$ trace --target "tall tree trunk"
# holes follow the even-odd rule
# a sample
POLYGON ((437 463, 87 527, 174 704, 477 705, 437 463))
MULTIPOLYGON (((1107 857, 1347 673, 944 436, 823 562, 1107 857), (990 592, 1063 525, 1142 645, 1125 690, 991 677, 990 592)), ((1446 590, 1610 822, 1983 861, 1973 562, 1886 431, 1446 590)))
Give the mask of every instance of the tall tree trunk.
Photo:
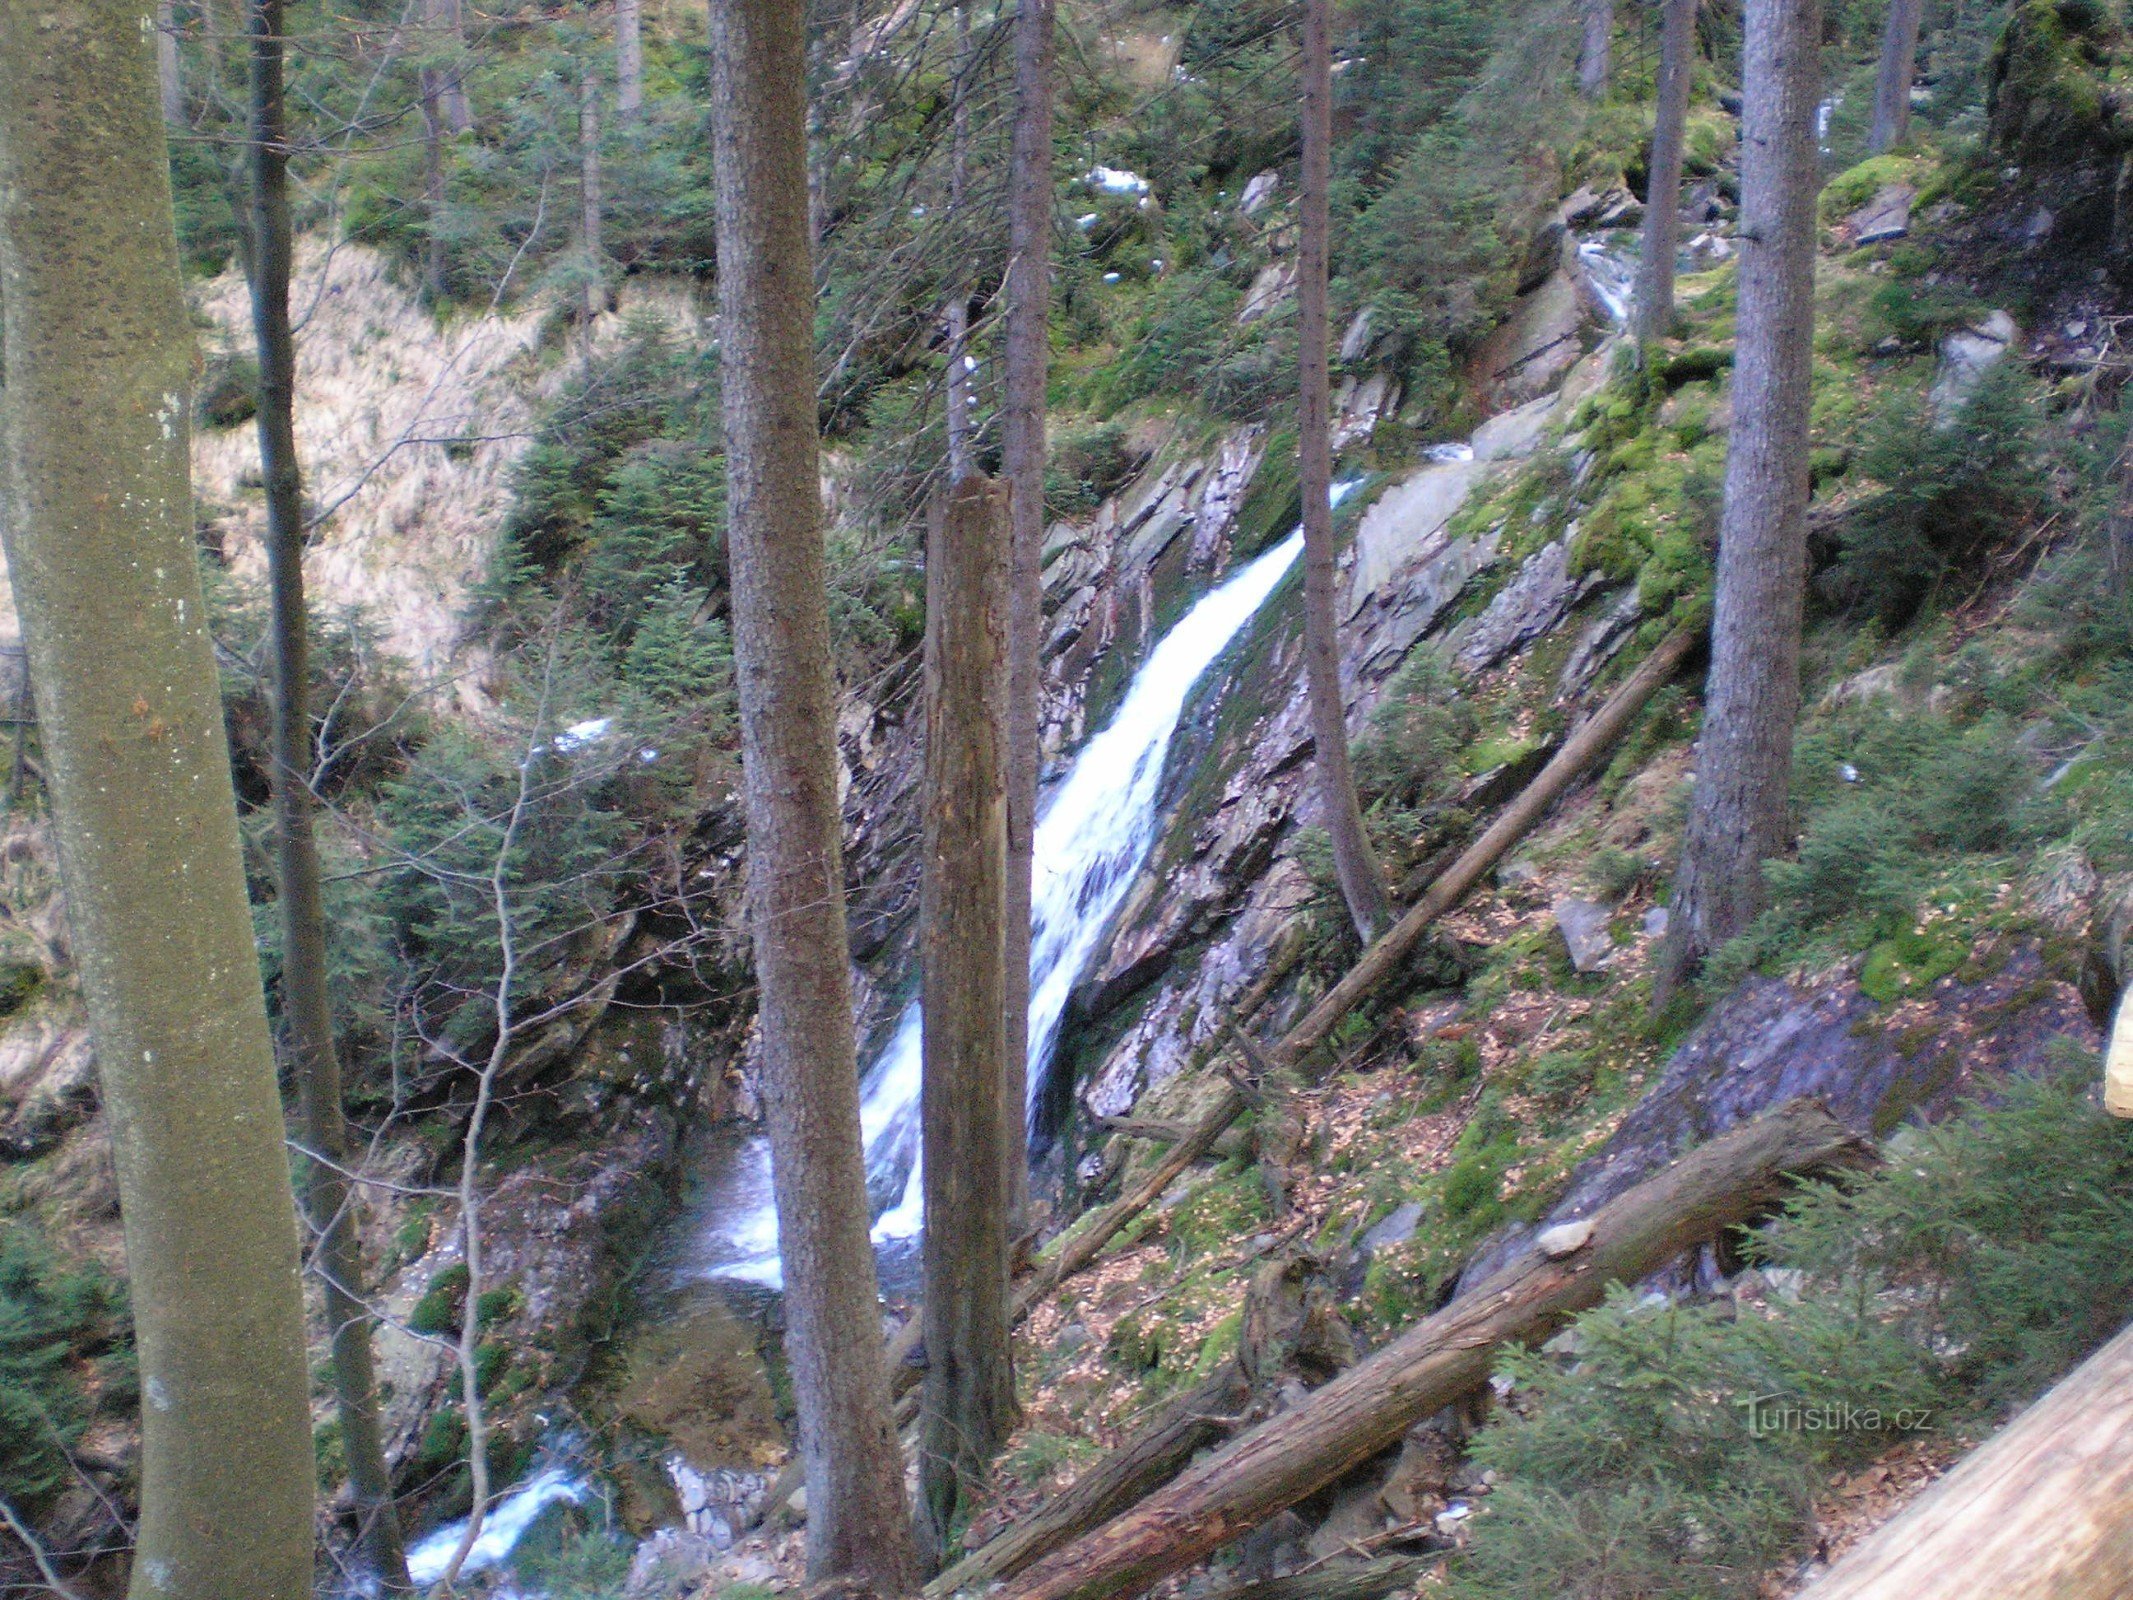
POLYGON ((440 79, 440 102, 445 124, 453 134, 464 134, 473 128, 473 116, 465 85, 465 65, 466 43, 462 0, 431 0, 434 19, 440 35, 450 52, 451 63, 442 73, 440 79))
POLYGON ((1686 118, 1692 85, 1698 0, 1664 0, 1655 130, 1651 150, 1641 257, 1634 293, 1635 336, 1643 342, 1663 338, 1672 331, 1675 318, 1674 289, 1686 118))
POLYGON ((1911 91, 1925 0, 1891 0, 1880 56, 1868 153, 1875 156, 1903 143, 1908 136, 1911 111, 1911 91))
POLYGON ((601 135, 598 75, 589 60, 582 65, 579 82, 579 129, 581 236, 585 275, 583 306, 588 325, 609 308, 603 245, 601 135))
POLYGON ((1018 1228, 1027 1202, 1029 977, 1034 825, 1039 772, 1044 621, 1040 562, 1045 528, 1046 406, 1053 199, 1052 90, 1054 0, 1018 0, 1014 38, 1016 105, 1010 159, 1009 242, 1001 429, 1002 465, 1011 500, 1006 993, 1007 1055, 1004 1074, 1007 1183, 1018 1228))
POLYGON ((1799 648, 1804 599, 1817 166, 1814 134, 1821 0, 1749 0, 1745 15, 1741 252, 1733 405, 1717 565, 1711 663, 1690 815, 1674 887, 1670 926, 1654 979, 1658 1005, 1720 945, 1745 930, 1763 904, 1763 862, 1786 847, 1792 746, 1799 700, 1799 648))
POLYGON ((298 1600, 311 1594, 314 1474, 296 1219, 272 1051, 244 882, 227 745, 193 542, 188 426, 194 345, 182 292, 153 47, 138 4, 81 0, 67 6, 0 4, 0 281, 5 287, 0 459, 7 488, 6 552, 33 675, 55 830, 116 1164, 144 1404, 133 1594, 152 1600, 298 1600))
MULTIPOLYGON (((959 268, 952 268, 950 292, 945 310, 947 365, 945 398, 949 482, 953 486, 973 471, 971 398, 967 359, 969 284, 959 268)), ((957 44, 949 192, 949 215, 960 226, 966 196, 970 133, 968 76, 972 65, 968 4, 956 5, 957 44)))
POLYGON ((983 1486, 1016 1413, 1010 1344, 1009 1211, 996 1159, 1005 1142, 999 1082, 1004 1054, 1005 737, 1009 496, 1003 486, 971 476, 953 485, 935 525, 927 563, 926 730, 921 912, 923 1039, 924 1322, 927 1363, 921 1411, 919 1525, 922 1552, 936 1564, 973 1492, 983 1486))
POLYGON ((289 305, 293 236, 287 188, 288 133, 284 98, 284 0, 253 0, 250 6, 251 306, 260 375, 257 420, 265 492, 274 671, 274 760, 270 780, 275 809, 282 950, 282 999, 309 1163, 303 1190, 327 1319, 339 1423, 362 1547, 387 1592, 410 1590, 402 1536, 380 1438, 368 1310, 360 1298, 362 1263, 346 1170, 349 1149, 329 992, 320 866, 313 829, 301 470, 294 430, 295 352, 289 305))
POLYGON ((424 291, 433 308, 441 306, 447 297, 447 256, 444 229, 446 197, 444 154, 444 71, 440 68, 425 65, 417 73, 420 115, 423 127, 424 175, 424 291))
POLYGON ((618 117, 625 123, 633 121, 641 111, 643 73, 640 0, 616 0, 615 11, 617 102, 618 117))
POLYGON ((1582 39, 1578 67, 1579 89, 1584 98, 1595 101, 1604 97, 1608 89, 1611 72, 1611 54, 1614 23, 1613 0, 1582 0, 1582 39))
POLYGON ((162 115, 167 128, 178 128, 185 124, 186 117, 174 0, 156 0, 156 55, 162 115))
POLYGON ((712 0, 709 10, 733 625, 742 733, 749 892, 775 1196, 786 1285, 787 1340, 808 1483, 809 1568, 816 1576, 856 1573, 900 1594, 917 1572, 884 1371, 877 1285, 869 1240, 840 844, 833 680, 819 483, 801 10, 779 0, 712 0))
POLYGON ((1331 115, 1330 0, 1306 0, 1303 8, 1302 159, 1298 276, 1300 416, 1299 455, 1305 566, 1305 661, 1320 795, 1342 895, 1359 939, 1367 946, 1389 921, 1390 905, 1383 874, 1365 834, 1349 756, 1336 606, 1337 556, 1332 529, 1328 287, 1331 115))

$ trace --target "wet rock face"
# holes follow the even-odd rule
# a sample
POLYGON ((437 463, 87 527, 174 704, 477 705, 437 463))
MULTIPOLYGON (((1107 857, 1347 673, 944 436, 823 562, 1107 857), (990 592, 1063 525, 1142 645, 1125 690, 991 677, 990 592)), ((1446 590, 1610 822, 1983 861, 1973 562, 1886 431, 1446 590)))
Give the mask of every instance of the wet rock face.
MULTIPOLYGON (((1880 1138, 1909 1120, 1941 1121, 1967 1100, 1990 1099, 2005 1079, 2046 1069, 2051 1045, 2062 1038, 2093 1051, 2101 1038, 2074 986, 2049 973, 2035 947, 2015 946, 1972 962, 1992 968, 1981 976, 1944 977, 1920 998, 1886 1006, 1861 991, 1854 965, 1806 984, 1756 976, 1718 1004, 1686 1039, 1604 1147, 1574 1173, 1564 1196, 1538 1227, 1543 1228, 1590 1214, 1694 1146, 1797 1096, 1818 1097, 1847 1127, 1880 1138)), ((1503 1239, 1469 1265, 1460 1282, 1471 1286, 1495 1270, 1529 1236, 1524 1232, 1503 1239)))

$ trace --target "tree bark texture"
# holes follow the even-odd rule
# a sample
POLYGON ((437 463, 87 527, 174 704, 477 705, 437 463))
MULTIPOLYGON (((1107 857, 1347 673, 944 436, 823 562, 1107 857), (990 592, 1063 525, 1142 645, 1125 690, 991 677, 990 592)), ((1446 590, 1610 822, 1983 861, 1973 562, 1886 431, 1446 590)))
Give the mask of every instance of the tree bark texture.
POLYGON ((787 1341, 807 1471, 809 1567, 813 1575, 856 1574, 895 1594, 917 1574, 883 1367, 878 1290, 869 1240, 840 847, 833 678, 818 468, 801 11, 778 0, 714 0, 710 7, 712 110, 734 641, 743 750, 749 897, 776 1208, 786 1283, 787 1341))
POLYGON ((584 289, 584 313, 588 324, 609 308, 605 271, 601 151, 600 81, 597 72, 589 61, 582 63, 579 82, 580 227, 586 277, 584 289))
POLYGON ((156 54, 161 109, 166 126, 175 129, 184 125, 186 119, 181 62, 176 27, 174 0, 156 0, 156 54))
POLYGON ((1654 979, 1659 1004, 1718 947, 1747 928, 1764 903, 1763 863, 1788 844, 1788 791, 1799 696, 1799 656, 1806 567, 1815 210, 1819 184, 1814 134, 1821 0, 1750 0, 1745 12, 1739 295, 1732 401, 1736 423, 1729 440, 1716 575, 1711 660, 1691 811, 1673 891, 1671 920, 1654 979))
POLYGON ((1005 750, 1008 626, 1008 497, 1006 488, 980 476, 955 483, 935 524, 927 559, 926 726, 921 912, 923 1047, 924 1326, 927 1355, 920 1433, 920 1542, 930 1556, 945 1548, 971 1494, 984 1485, 1017 1413, 1011 1354, 1008 1202, 997 1159, 1005 1140, 1000 1080, 1006 1051, 1004 922, 1006 855, 1005 750))
POLYGON ((1791 1176, 1866 1160, 1861 1143, 1814 1102, 1795 1101, 1724 1135, 1609 1203, 1563 1238, 1553 1229, 1495 1276, 1282 1413, 1248 1431, 1122 1516, 1046 1558, 1001 1592, 1005 1600, 1083 1600, 1136 1595, 1311 1494, 1397 1441, 1411 1426, 1485 1382, 1502 1343, 1543 1341, 1575 1314, 1598 1303, 1610 1283, 1639 1279, 1705 1239, 1760 1213, 1784 1195, 1791 1176))
POLYGON ((1349 755, 1336 605, 1337 565, 1330 496, 1331 440, 1327 295, 1331 124, 1330 0, 1305 0, 1302 15, 1302 164, 1297 292, 1299 339, 1299 457, 1305 568, 1305 661, 1319 793, 1343 899, 1360 941, 1367 946, 1390 920, 1390 903, 1382 871, 1366 837, 1349 755))
POLYGON ((432 306, 441 306, 448 293, 448 266, 445 234, 446 178, 444 159, 445 111, 443 69, 425 65, 417 73, 419 108, 423 131, 424 235, 423 277, 425 293, 432 306))
POLYGON ((450 61, 439 73, 440 106, 445 125, 453 134, 464 134, 473 128, 474 119, 465 86, 466 45, 463 0, 427 0, 437 35, 432 48, 442 47, 447 53, 450 61))
POLYGON ((641 0, 615 0, 615 46, 617 89, 616 107, 619 118, 627 124, 641 112, 643 69, 641 19, 641 0))
POLYGON ((251 118, 251 309, 260 376, 256 419, 265 494, 273 660, 273 764, 270 775, 276 830, 278 901, 282 938, 281 991, 292 1073, 298 1089, 307 1165, 303 1196, 327 1321, 337 1408, 360 1545, 387 1593, 410 1589, 402 1535, 380 1436, 368 1307, 361 1301, 362 1261, 346 1175, 349 1148, 328 981, 325 920, 312 805, 307 616, 303 567, 304 523, 301 470, 294 429, 295 345, 290 314, 293 233, 288 193, 283 0, 253 0, 248 9, 251 118))
POLYGON ((1656 122, 1651 150, 1641 254, 1634 294, 1635 337, 1646 342, 1668 337, 1675 322, 1675 276, 1686 121, 1694 69, 1698 0, 1664 0, 1660 64, 1656 92, 1656 122))
POLYGON ((1582 39, 1578 65, 1579 91, 1585 99, 1596 101, 1606 95, 1611 75, 1611 58, 1614 13, 1612 0, 1582 0, 1582 39))
POLYGON ((1908 136, 1911 112, 1911 89, 1915 73, 1917 48, 1925 0, 1891 0, 1880 56, 1868 149, 1869 155, 1879 155, 1903 143, 1908 136))
POLYGON ((137 4, 8 0, 0 6, 0 270, 5 386, 0 442, 8 491, 7 552, 35 689, 57 840, 118 1176, 142 1389, 141 1508, 131 1592, 141 1600, 298 1600, 311 1590, 313 1466, 297 1230, 273 1057, 244 885, 227 743, 193 544, 187 436, 194 347, 182 293, 149 11, 137 4))
MULTIPOLYGON (((945 404, 949 484, 957 484, 974 470, 972 401, 968 359, 968 317, 969 285, 961 270, 951 268, 949 293, 944 313, 947 361, 945 404)), ((969 76, 973 64, 968 4, 955 7, 957 39, 949 182, 949 211, 952 218, 961 220, 966 197, 970 145, 969 76)), ((1011 537, 1011 524, 1003 530, 1003 537, 1011 537)))
POLYGON ((1799 1600, 1968 1600, 1988 1592, 1996 1600, 2114 1600, 2133 1592, 2133 1328, 2121 1333, 1842 1559, 1799 1600))
POLYGON ((1034 827, 1039 771, 1044 624, 1041 567, 1045 523, 1046 411, 1053 200, 1052 79, 1054 0, 1018 0, 1014 29, 1015 113, 1010 152, 1009 261, 1003 290, 1006 301, 1001 425, 1002 473, 1010 491, 1012 534, 1010 557, 1010 671, 1008 741, 1007 993, 1005 1003, 1008 1051, 1003 1079, 1009 1143, 1005 1158, 1012 1211, 1019 1227, 1027 1199, 1029 969, 1034 827))

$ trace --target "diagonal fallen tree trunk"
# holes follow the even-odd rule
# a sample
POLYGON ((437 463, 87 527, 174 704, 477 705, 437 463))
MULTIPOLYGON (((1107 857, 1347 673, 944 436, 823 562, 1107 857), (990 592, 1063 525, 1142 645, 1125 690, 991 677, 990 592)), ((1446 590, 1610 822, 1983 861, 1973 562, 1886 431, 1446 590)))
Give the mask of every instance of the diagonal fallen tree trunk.
POLYGON ((2126 1329, 1845 1557, 1799 1600, 1967 1600, 1987 1592, 1996 1600, 2120 1600, 2133 1592, 2133 1328, 2126 1329))
POLYGON ((1004 1600, 1087 1600, 1140 1594, 1395 1443, 1411 1426, 1485 1382, 1500 1344, 1545 1339, 1573 1315, 1598 1303, 1609 1284, 1642 1279, 1694 1245, 1767 1210, 1787 1192, 1792 1176, 1866 1164, 1871 1149, 1813 1101, 1795 1100, 1714 1140, 1607 1204, 1593 1217, 1551 1228, 1495 1276, 1292 1408, 1248 1431, 1122 1516, 1045 1558, 1002 1592, 1004 1600))

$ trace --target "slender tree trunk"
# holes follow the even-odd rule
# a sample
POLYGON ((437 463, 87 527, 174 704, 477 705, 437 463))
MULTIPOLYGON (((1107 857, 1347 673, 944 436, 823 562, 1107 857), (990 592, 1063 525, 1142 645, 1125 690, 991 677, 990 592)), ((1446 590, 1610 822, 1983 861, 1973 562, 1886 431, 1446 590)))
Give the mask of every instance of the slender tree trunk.
POLYGON ((56 834, 116 1164, 142 1387, 141 1506, 131 1592, 140 1600, 298 1600, 311 1594, 314 1479, 296 1217, 235 817, 228 751, 193 542, 188 423, 194 349, 181 284, 153 47, 139 5, 81 0, 65 6, 0 4, 0 279, 5 295, 0 451, 8 497, 7 555, 33 676, 56 834))
POLYGON ((603 245, 601 135, 598 75, 589 61, 582 66, 579 83, 579 127, 581 234, 585 270, 584 313, 588 325, 609 308, 603 245))
POLYGON ((1611 56, 1614 15, 1612 0, 1583 0, 1582 17, 1583 32, 1578 67, 1579 90, 1585 99, 1597 101, 1606 95, 1611 75, 1611 56))
POLYGON ((167 127, 178 128, 185 124, 186 116, 181 65, 176 27, 174 0, 156 0, 156 56, 162 114, 167 127))
POLYGON ((615 13, 617 100, 617 116, 625 123, 633 121, 641 111, 643 69, 640 0, 616 0, 615 13))
POLYGON ((1634 297, 1635 335, 1646 342, 1669 336, 1675 321, 1674 288, 1686 119, 1693 76, 1698 0, 1664 0, 1661 57, 1657 87, 1656 122, 1651 152, 1641 256, 1634 297))
POLYGON ((1045 525, 1046 414, 1053 198, 1052 87, 1054 0, 1018 0, 1014 38, 1016 110, 1012 136, 1002 418, 1002 468, 1011 496, 1008 805, 1006 1063, 1004 1078, 1007 1183, 1018 1228, 1027 1202, 1029 977, 1034 827, 1039 771, 1044 621, 1040 562, 1045 525))
POLYGON ((419 103, 424 143, 424 285, 426 296, 433 307, 441 306, 447 297, 447 255, 444 229, 446 193, 443 141, 445 134, 443 87, 444 74, 441 68, 426 66, 417 71, 419 103))
POLYGON ((817 1576, 858 1573, 893 1595, 911 1585, 917 1570, 883 1365, 878 1292, 868 1233, 840 844, 833 680, 818 472, 802 12, 782 0, 712 0, 710 34, 733 623, 742 733, 750 899, 764 1077, 788 1321, 787 1341, 808 1482, 809 1569, 817 1576))
POLYGON ((1004 1057, 1005 733, 1007 645, 1008 494, 991 480, 971 476, 954 485, 935 524, 927 564, 925 835, 922 861, 924 1290, 923 1310, 927 1363, 921 1412, 919 1534, 922 1552, 936 1564, 971 1494, 983 1486, 1016 1414, 1010 1343, 1009 1206, 994 1160, 1004 1143, 999 1081, 1004 1057))
POLYGON ((251 310, 260 372, 257 423, 265 491, 274 671, 274 763, 270 779, 275 808, 282 943, 282 998, 309 1162, 304 1193, 326 1313, 340 1426, 361 1545, 388 1593, 411 1588, 379 1430, 368 1309, 361 1299, 362 1263, 345 1172, 349 1150, 329 993, 321 876, 312 818, 301 470, 294 430, 295 352, 289 305, 293 236, 287 189, 287 129, 283 82, 284 0, 253 0, 249 8, 252 188, 251 310))
POLYGON ((1815 205, 1818 187, 1814 133, 1820 0, 1749 0, 1745 16, 1741 253, 1733 406, 1717 566, 1711 662, 1691 810, 1674 887, 1670 925, 1655 977, 1655 1004, 1662 1004, 1713 950, 1745 929, 1763 905, 1763 862, 1786 848, 1792 747, 1799 700, 1799 654, 1806 564, 1815 205))
POLYGON ((442 72, 440 80, 440 101, 445 124, 453 134, 465 134, 473 128, 474 119, 465 86, 465 60, 466 44, 462 0, 433 0, 435 22, 451 53, 451 65, 442 72))
MULTIPOLYGON (((969 284, 959 267, 951 270, 951 286, 945 311, 947 362, 945 396, 949 483, 956 484, 973 471, 971 398, 967 357, 969 284)), ((968 4, 956 5, 957 46, 949 193, 949 214, 960 223, 966 194, 970 136, 968 76, 972 63, 968 4)))
POLYGON ((1903 143, 1908 136, 1911 111, 1911 91, 1925 0, 1891 0, 1881 51, 1868 153, 1876 156, 1903 143))
POLYGON ((1300 343, 1299 467, 1302 497, 1305 577, 1305 659, 1320 795, 1342 895, 1359 939, 1367 946, 1389 921, 1390 904, 1383 873, 1366 837, 1349 756, 1336 606, 1337 568, 1330 499, 1331 447, 1328 310, 1327 301, 1331 119, 1330 0, 1305 0, 1303 11, 1302 167, 1297 295, 1300 343))

